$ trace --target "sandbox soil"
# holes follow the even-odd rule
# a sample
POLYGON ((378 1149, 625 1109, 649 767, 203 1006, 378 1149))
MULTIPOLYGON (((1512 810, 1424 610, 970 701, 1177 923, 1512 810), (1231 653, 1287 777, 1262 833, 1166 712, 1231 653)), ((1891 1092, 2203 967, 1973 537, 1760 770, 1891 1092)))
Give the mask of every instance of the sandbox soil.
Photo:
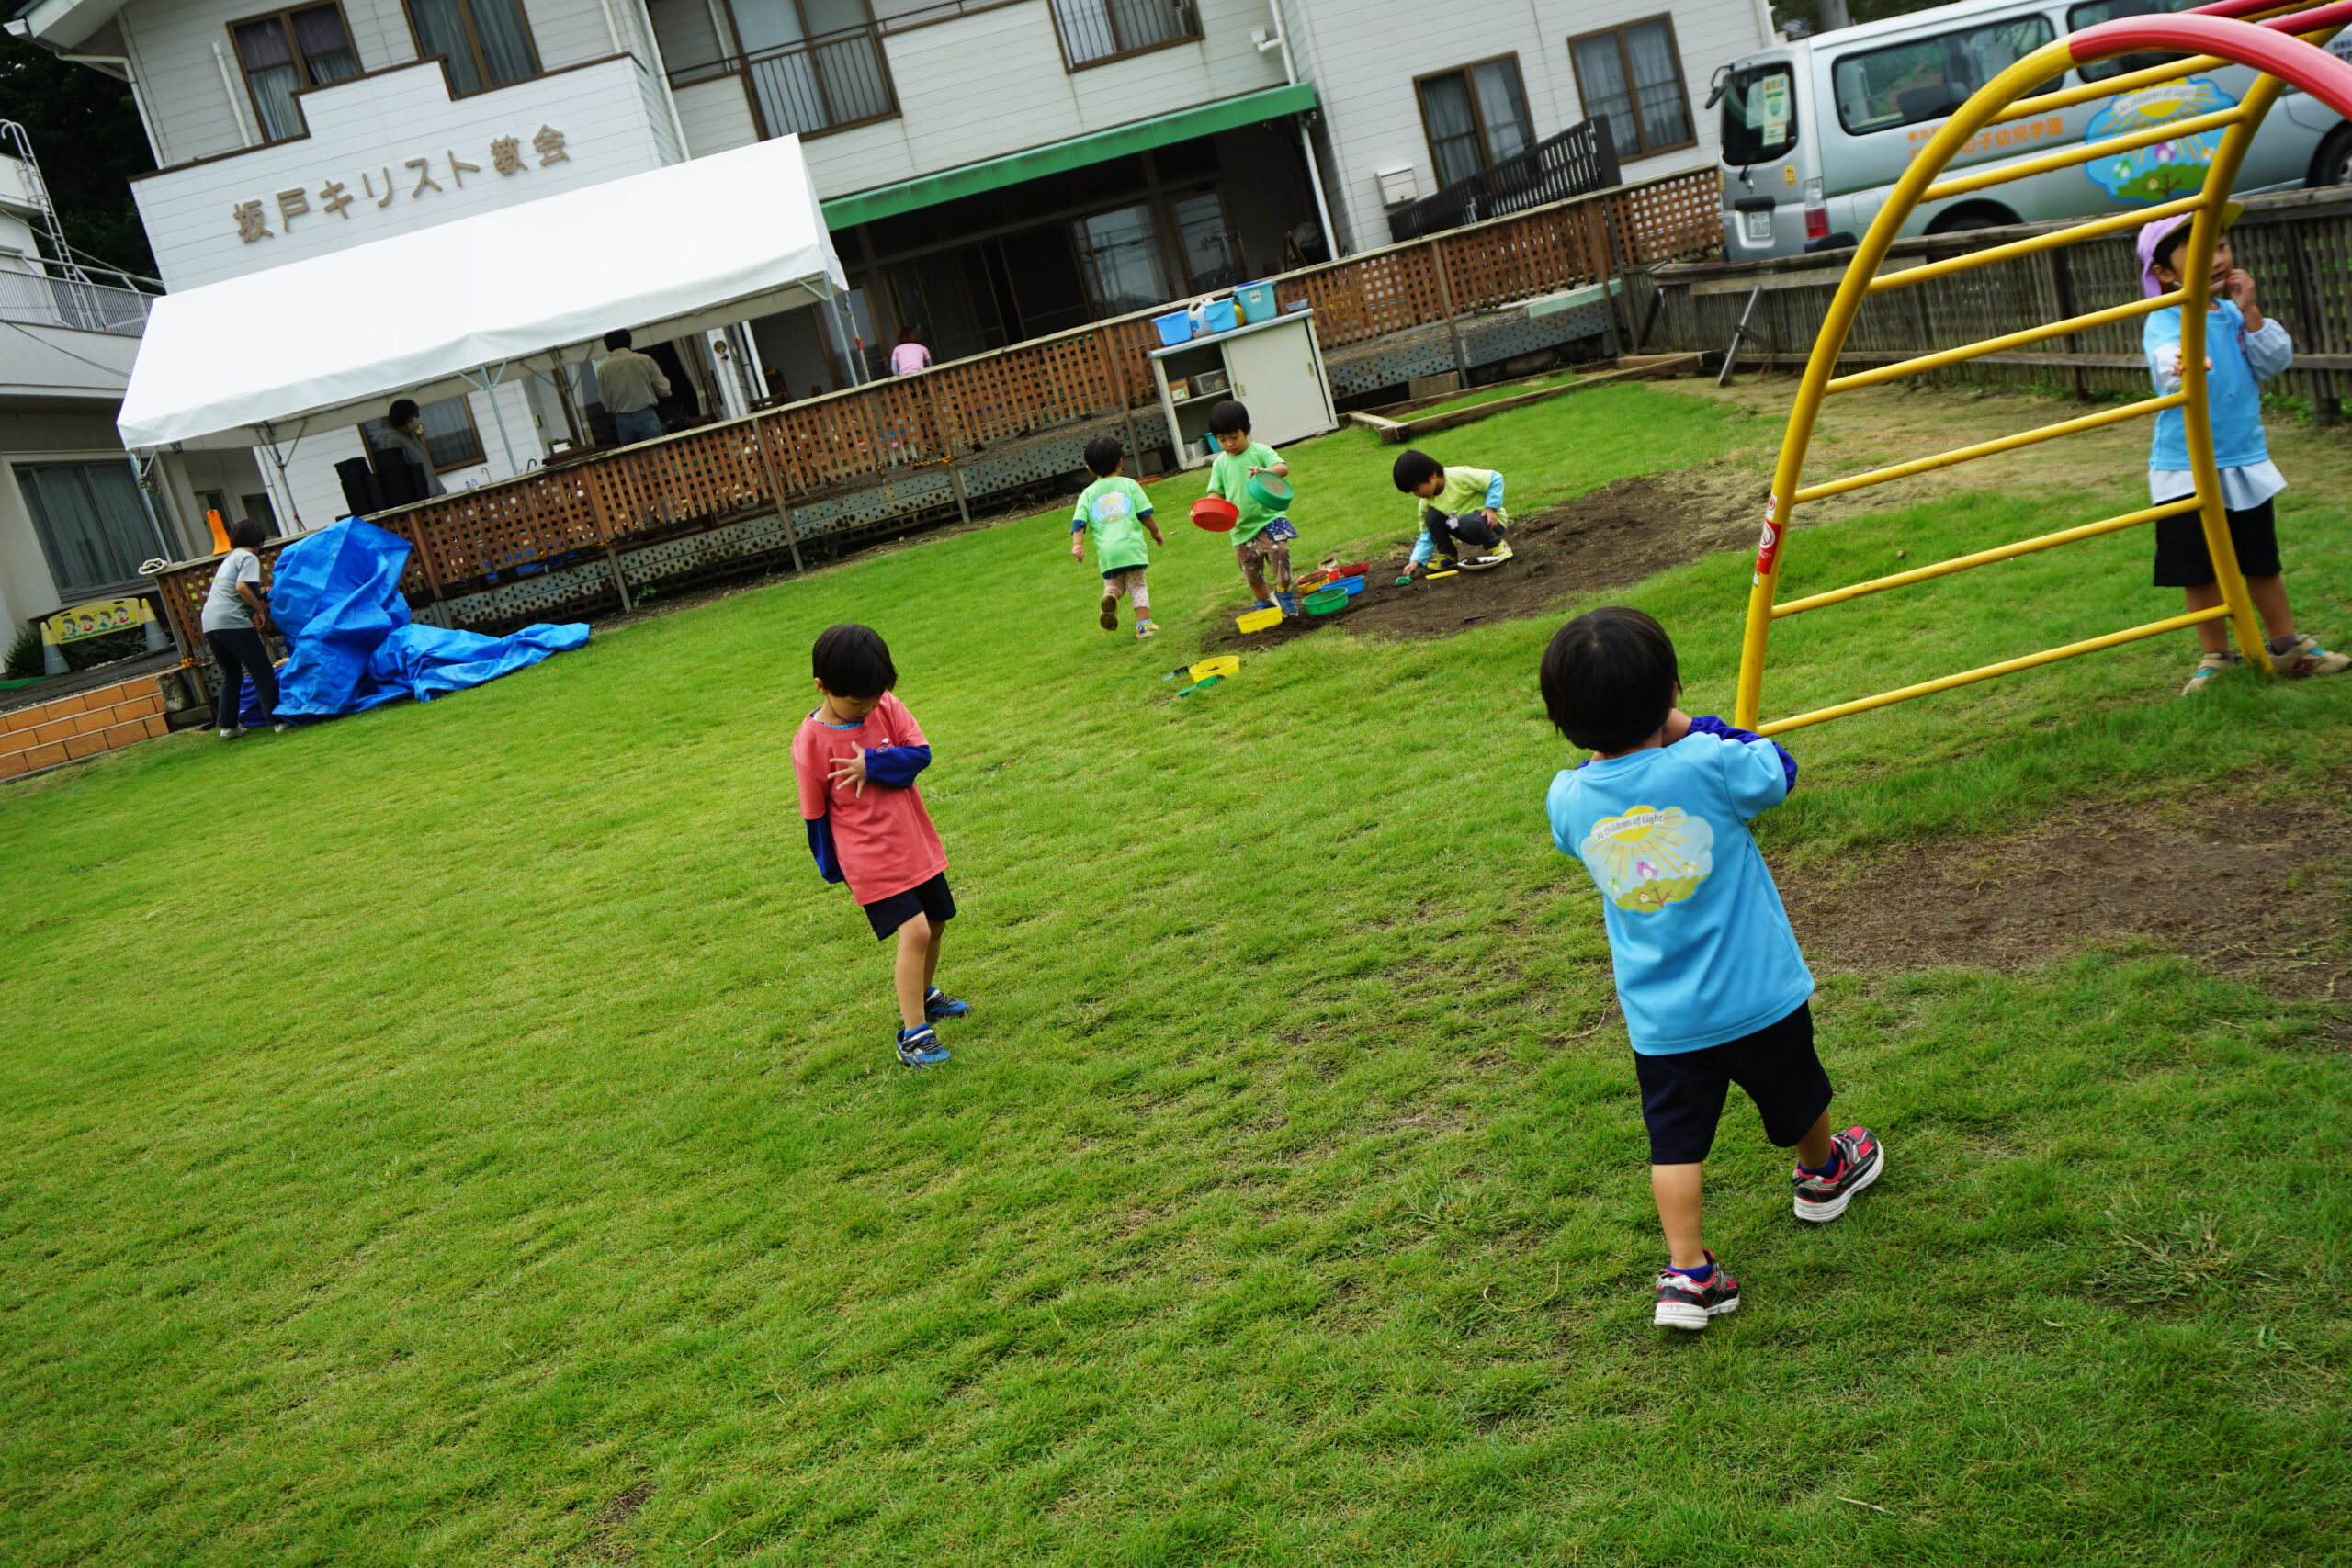
POLYGON ((1300 617, 1261 633, 1242 635, 1232 623, 1250 604, 1239 599, 1226 611, 1211 645, 1221 650, 1270 647, 1335 626, 1357 633, 1419 638, 1442 637, 1490 622, 1534 615, 1566 598, 1624 587, 1702 555, 1753 540, 1762 504, 1751 474, 1707 470, 1621 480, 1561 505, 1513 520, 1509 535, 1514 557, 1492 570, 1395 587, 1408 562, 1409 547, 1370 561, 1364 592, 1346 613, 1326 617, 1300 617))
POLYGON ((2352 816, 2332 802, 2312 798, 2265 802, 2241 797, 2164 805, 2091 803, 2027 832, 1995 840, 1956 840, 1920 846, 1836 880, 1782 872, 1777 879, 1808 961, 1818 971, 1902 972, 1949 965, 2009 972, 2138 941, 2193 957, 2212 969, 2246 976, 2282 996, 2335 998, 2352 967, 2345 918, 2352 880, 2352 816))

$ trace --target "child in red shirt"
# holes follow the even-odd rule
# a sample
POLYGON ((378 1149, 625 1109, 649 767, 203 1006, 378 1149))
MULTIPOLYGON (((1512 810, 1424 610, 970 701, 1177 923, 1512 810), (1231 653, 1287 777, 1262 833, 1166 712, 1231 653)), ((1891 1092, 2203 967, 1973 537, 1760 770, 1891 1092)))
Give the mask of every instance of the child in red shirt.
POLYGON ((933 983, 944 923, 957 912, 944 874, 947 860, 914 783, 931 759, 930 748, 911 715, 893 694, 897 672, 882 637, 861 625, 836 625, 819 636, 812 653, 813 676, 823 702, 802 723, 793 743, 793 760, 811 853, 826 882, 846 881, 879 940, 899 936, 895 979, 902 1023, 896 1039, 897 1057, 907 1066, 931 1066, 951 1059, 937 1040, 932 1021, 968 1014, 968 1003, 945 997, 933 983))

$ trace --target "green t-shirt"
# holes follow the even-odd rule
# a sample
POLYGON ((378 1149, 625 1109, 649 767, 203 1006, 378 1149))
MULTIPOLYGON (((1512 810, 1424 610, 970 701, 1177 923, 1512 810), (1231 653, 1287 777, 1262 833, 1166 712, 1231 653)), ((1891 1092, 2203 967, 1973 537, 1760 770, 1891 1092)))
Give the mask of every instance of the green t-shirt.
POLYGON ((1092 534, 1098 569, 1107 573, 1148 565, 1147 536, 1140 519, 1154 509, 1142 487, 1129 479, 1116 475, 1095 479, 1078 498, 1073 513, 1072 524, 1084 525, 1092 534))
MULTIPOLYGON (((1443 485, 1438 495, 1427 501, 1412 496, 1414 530, 1419 533, 1422 526, 1421 516, 1425 508, 1433 508, 1450 516, 1482 512, 1495 477, 1494 471, 1462 466, 1450 466, 1443 469, 1443 485)), ((1497 513, 1508 522, 1508 512, 1498 506, 1497 513)))
POLYGON ((1254 443, 1238 456, 1221 451, 1213 462, 1207 493, 1219 496, 1235 505, 1240 516, 1229 537, 1237 545, 1252 538, 1270 523, 1284 514, 1281 510, 1264 506, 1249 494, 1248 484, 1251 467, 1271 468, 1282 461, 1272 449, 1261 443, 1254 443))

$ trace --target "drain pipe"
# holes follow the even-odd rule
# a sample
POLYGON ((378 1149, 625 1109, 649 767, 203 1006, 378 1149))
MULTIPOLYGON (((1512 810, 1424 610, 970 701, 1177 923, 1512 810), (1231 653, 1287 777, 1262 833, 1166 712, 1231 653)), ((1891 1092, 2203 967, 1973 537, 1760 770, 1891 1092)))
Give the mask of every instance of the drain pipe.
MULTIPOLYGON (((1298 121, 1297 130, 1329 255, 1335 261, 1340 256, 1340 240, 1333 226, 1322 180, 1307 127, 1303 117, 1298 121)), ((1278 47, 1282 55, 1286 85, 1296 85, 1299 80, 1281 13, 1280 0, 1269 0, 1275 28, 1270 39, 1261 32, 1252 39, 1260 53, 1278 47)))

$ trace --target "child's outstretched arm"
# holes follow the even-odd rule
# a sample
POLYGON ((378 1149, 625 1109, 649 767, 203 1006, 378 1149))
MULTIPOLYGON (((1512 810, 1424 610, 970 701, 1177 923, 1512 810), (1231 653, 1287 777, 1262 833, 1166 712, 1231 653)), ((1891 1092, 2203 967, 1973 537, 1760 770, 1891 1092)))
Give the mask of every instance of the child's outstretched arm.
POLYGON ((822 879, 830 884, 844 880, 831 827, 827 786, 812 763, 796 744, 794 762, 800 807, 808 835, 809 851, 822 879))
POLYGON ((911 787, 920 773, 932 761, 932 753, 927 744, 876 749, 863 753, 865 781, 876 784, 901 788, 911 787))
POLYGON ((1147 531, 1155 544, 1164 546, 1166 541, 1157 525, 1155 512, 1148 508, 1138 513, 1137 520, 1147 531))
POLYGON ((1071 525, 1071 552, 1073 558, 1082 562, 1085 534, 1088 520, 1082 503, 1073 515, 1071 525))
POLYGON ((1484 497, 1483 505, 1490 525, 1497 521, 1496 515, 1503 507, 1504 479, 1499 471, 1489 470, 1489 481, 1484 497))
MULTIPOLYGON (((1702 733, 1742 743, 1763 743, 1767 739, 1752 732, 1731 726, 1715 716, 1700 716, 1687 719, 1686 733, 1702 733)), ((1784 778, 1779 793, 1773 799, 1763 801, 1758 809, 1776 804, 1793 789, 1798 776, 1798 765, 1792 755, 1775 739, 1770 742, 1784 778)), ((1675 739, 1669 720, 1668 745, 1675 739)))

